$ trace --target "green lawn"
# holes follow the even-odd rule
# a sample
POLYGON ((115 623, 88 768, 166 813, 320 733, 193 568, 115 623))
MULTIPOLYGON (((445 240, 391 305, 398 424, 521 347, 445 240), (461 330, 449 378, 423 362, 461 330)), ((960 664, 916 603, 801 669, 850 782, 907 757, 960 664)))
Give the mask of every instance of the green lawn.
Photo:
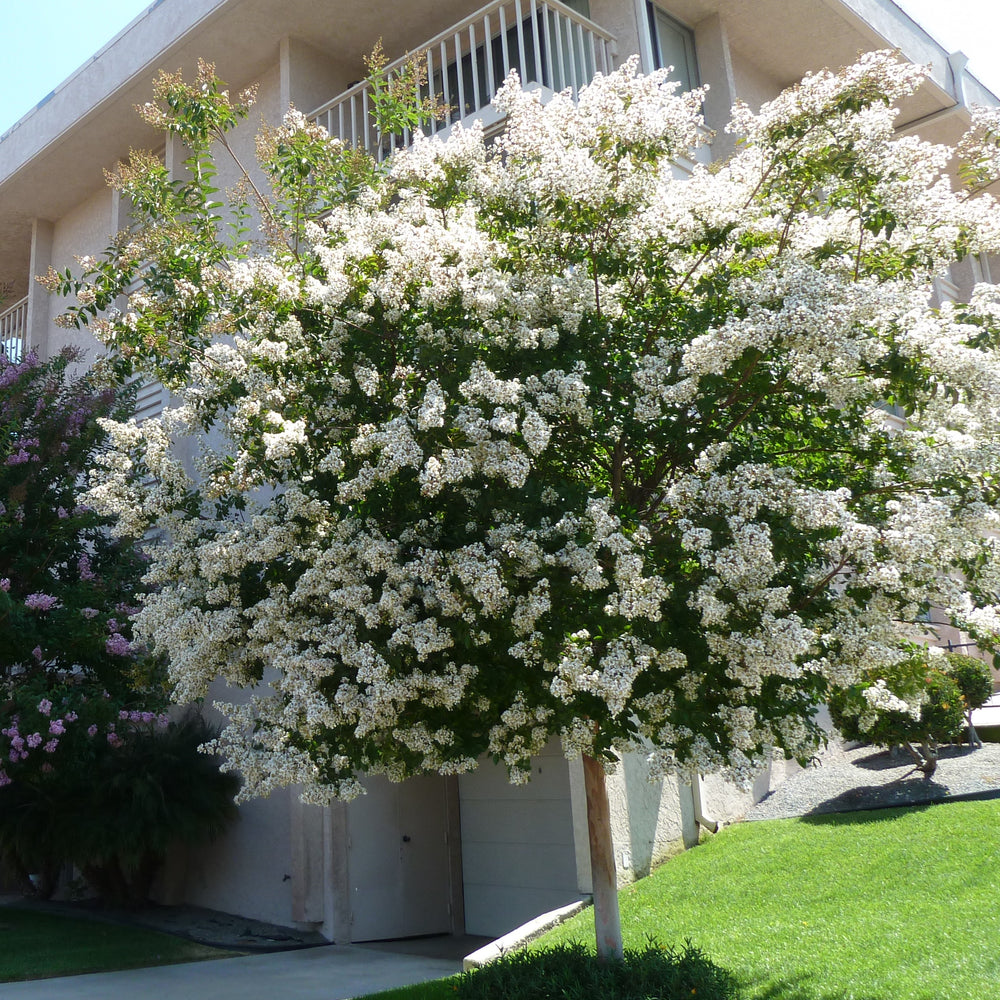
MULTIPOLYGON (((641 948, 651 934, 663 943, 680 943, 687 937, 740 979, 747 1000, 983 1000, 1000 995, 1000 801, 963 803, 735 825, 663 865, 655 874, 620 893, 626 944, 641 948)), ((593 942, 592 912, 586 911, 542 938, 534 947, 574 940, 593 942)), ((384 995, 395 1000, 441 1000, 454 995, 453 984, 445 980, 384 995)))
POLYGON ((169 935, 128 927, 51 915, 13 907, 2 907, 0 911, 0 982, 18 981, 227 957, 234 953, 212 948, 169 935))

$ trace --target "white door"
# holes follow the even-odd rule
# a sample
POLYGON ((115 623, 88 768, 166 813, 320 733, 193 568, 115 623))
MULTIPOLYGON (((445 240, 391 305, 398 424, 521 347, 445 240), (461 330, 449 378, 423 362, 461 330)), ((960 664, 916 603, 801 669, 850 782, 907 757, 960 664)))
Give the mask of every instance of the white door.
POLYGON ((363 779, 368 792, 348 805, 348 875, 352 914, 351 941, 379 940, 450 932, 452 928, 450 909, 451 896, 448 832, 448 803, 444 777, 428 775, 393 784, 381 776, 363 779))

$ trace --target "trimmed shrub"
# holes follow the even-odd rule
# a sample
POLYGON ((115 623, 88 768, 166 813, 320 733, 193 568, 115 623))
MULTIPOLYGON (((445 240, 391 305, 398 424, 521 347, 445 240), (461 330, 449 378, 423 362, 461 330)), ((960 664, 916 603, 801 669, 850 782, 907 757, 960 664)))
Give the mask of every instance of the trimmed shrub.
POLYGON ((480 969, 462 975, 458 981, 457 994, 459 1000, 617 1000, 688 1000, 694 995, 699 1000, 732 1000, 737 996, 735 979, 730 973, 714 964, 697 948, 688 941, 682 949, 663 947, 651 942, 645 949, 626 950, 622 962, 602 962, 581 944, 563 945, 540 951, 515 951, 480 969))
POLYGON ((833 723, 845 738, 885 746, 947 742, 961 734, 965 721, 962 694, 956 682, 943 671, 925 663, 909 662, 877 672, 873 672, 849 688, 831 690, 828 703, 833 723), (880 683, 896 697, 915 707, 911 712, 901 708, 879 708, 865 692, 870 692, 880 683))
POLYGON ((988 665, 982 660, 963 654, 953 652, 945 654, 948 675, 955 681, 964 699, 966 710, 970 711, 980 708, 993 694, 993 684, 992 673, 988 665))

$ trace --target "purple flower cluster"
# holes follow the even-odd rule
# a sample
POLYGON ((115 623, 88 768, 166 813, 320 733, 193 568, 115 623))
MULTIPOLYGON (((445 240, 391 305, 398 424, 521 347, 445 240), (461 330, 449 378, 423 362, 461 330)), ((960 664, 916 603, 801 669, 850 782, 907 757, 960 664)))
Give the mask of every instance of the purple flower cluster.
POLYGON ((19 363, 12 363, 5 353, 0 352, 0 388, 6 388, 16 383, 20 376, 40 366, 37 351, 33 350, 19 363))
POLYGON ((105 642, 106 650, 109 654, 119 656, 128 656, 131 652, 131 646, 128 640, 118 632, 114 632, 105 642))
POLYGON ((7 456, 6 465, 15 465, 39 461, 39 456, 30 452, 28 448, 38 448, 40 443, 38 438, 24 438, 14 444, 17 449, 7 456))
POLYGON ((135 723, 143 723, 147 724, 155 722, 158 728, 165 728, 169 723, 169 716, 165 713, 155 713, 147 711, 135 711, 119 710, 119 720, 135 723))
POLYGON ((48 611, 60 605, 56 597, 39 592, 28 595, 25 599, 24 604, 29 610, 40 611, 48 611))
MULTIPOLYGON (((7 727, 0 730, 0 735, 9 741, 3 754, 7 770, 0 770, 0 788, 9 785, 18 773, 9 765, 18 765, 29 760, 32 751, 38 751, 50 757, 59 751, 62 737, 67 737, 71 726, 79 720, 78 712, 71 710, 66 711, 60 716, 55 718, 55 706, 49 698, 42 698, 35 707, 40 715, 49 720, 46 733, 44 724, 39 727, 39 731, 21 732, 22 718, 15 714, 7 727)), ((127 734, 118 731, 118 726, 122 723, 153 725, 163 730, 170 724, 167 713, 120 709, 118 715, 118 722, 109 722, 102 737, 113 750, 125 746, 127 734)), ((100 738, 102 726, 91 722, 86 729, 86 735, 91 739, 100 738)), ((53 765, 47 761, 38 762, 36 757, 36 762, 43 773, 53 772, 53 765)))

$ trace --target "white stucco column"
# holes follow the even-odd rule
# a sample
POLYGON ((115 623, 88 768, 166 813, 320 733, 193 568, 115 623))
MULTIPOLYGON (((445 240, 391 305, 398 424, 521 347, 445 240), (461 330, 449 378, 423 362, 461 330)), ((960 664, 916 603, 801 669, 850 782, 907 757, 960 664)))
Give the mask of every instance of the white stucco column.
POLYGON ((736 137, 725 132, 724 127, 729 121, 731 109, 736 100, 736 89, 728 39, 724 21, 719 14, 715 13, 698 22, 695 28, 695 43, 701 82, 709 84, 709 90, 703 105, 706 123, 715 133, 711 148, 713 161, 723 160, 730 156, 736 148, 736 137))
POLYGON ((55 225, 50 221, 35 217, 32 223, 32 234, 29 273, 28 302, 26 326, 25 346, 28 350, 37 346, 40 358, 51 357, 50 338, 51 323, 50 319, 52 295, 35 280, 35 276, 45 274, 51 266, 55 225))

